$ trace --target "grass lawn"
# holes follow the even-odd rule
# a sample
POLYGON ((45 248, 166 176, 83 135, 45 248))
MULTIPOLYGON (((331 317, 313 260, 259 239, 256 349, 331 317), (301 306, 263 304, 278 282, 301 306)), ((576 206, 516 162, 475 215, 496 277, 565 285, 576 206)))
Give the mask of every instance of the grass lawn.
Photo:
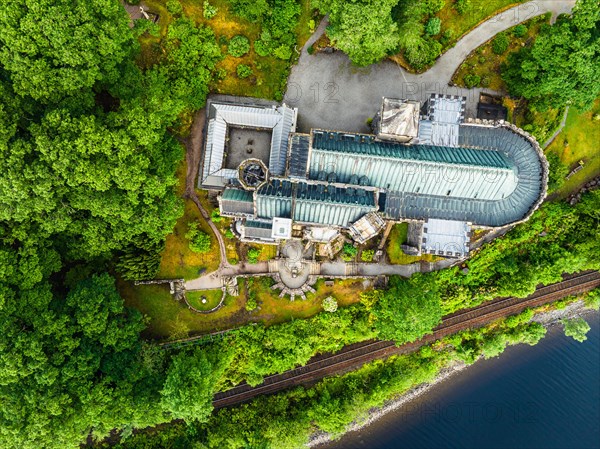
MULTIPOLYGON (((148 326, 144 333, 144 337, 162 340, 184 338, 186 336, 239 327, 252 322, 262 322, 268 325, 295 319, 308 318, 322 311, 321 303, 323 299, 330 295, 336 298, 340 307, 347 306, 360 300, 359 294, 364 290, 362 280, 336 280, 333 286, 325 286, 324 280, 319 280, 315 286, 317 293, 308 295, 306 300, 297 299, 292 302, 287 298, 279 298, 279 292, 271 289, 272 280, 268 278, 255 278, 251 287, 254 291, 260 308, 250 312, 245 310, 247 291, 240 282, 240 294, 237 298, 227 295, 223 306, 215 312, 206 315, 192 312, 184 302, 177 302, 170 296, 168 285, 148 285, 138 286, 125 282, 119 282, 118 286, 127 306, 135 308, 147 316, 148 326)), ((188 300, 195 307, 209 309, 218 303, 221 293, 220 289, 207 291, 187 292, 188 300), (203 294, 209 302, 204 306, 200 299, 203 294)))
POLYGON ((247 262, 248 258, 247 257, 247 251, 252 248, 253 249, 258 249, 260 252, 258 257, 257 262, 261 262, 271 260, 275 258, 277 253, 277 246, 273 245, 261 244, 253 243, 251 244, 244 244, 245 249, 242 253, 246 255, 244 258, 247 262))
POLYGON ((287 296, 279 299, 279 290, 271 290, 272 280, 269 278, 256 278, 250 287, 255 293, 260 309, 256 309, 252 314, 256 321, 262 321, 268 324, 278 323, 292 319, 308 318, 322 311, 321 301, 329 296, 334 296, 340 307, 347 306, 360 300, 359 294, 364 290, 362 280, 353 279, 343 280, 335 280, 333 286, 327 286, 322 278, 313 287, 317 292, 307 294, 307 299, 296 298, 292 303, 287 296))
MULTIPOLYGON (((209 0, 211 5, 219 8, 216 16, 211 19, 204 19, 203 14, 203 0, 180 0, 186 15, 198 23, 208 26, 214 30, 217 40, 220 44, 224 59, 216 65, 220 77, 210 86, 212 92, 235 95, 274 99, 281 99, 285 90, 290 64, 296 59, 297 55, 292 56, 292 61, 278 59, 272 56, 262 57, 255 53, 252 44, 250 52, 241 57, 234 57, 227 54, 227 42, 236 35, 245 35, 252 43, 260 38, 261 23, 250 22, 234 14, 228 0, 209 0), (237 75, 236 69, 239 64, 245 64, 252 68, 253 74, 247 78, 241 80, 237 75)), ((308 22, 313 16, 313 11, 310 5, 310 0, 299 0, 301 7, 301 12, 296 30, 296 34, 298 38, 298 50, 310 36, 308 22)), ((142 66, 148 66, 155 62, 159 54, 158 39, 146 36, 140 39, 142 46, 142 52, 140 62, 142 66)), ((159 22, 162 35, 166 32, 166 28, 173 18, 168 12, 165 7, 167 0, 144 0, 151 11, 160 13, 161 18, 159 22)))
MULTIPOLYGON (((447 0, 445 5, 437 15, 442 21, 440 36, 448 30, 452 33, 452 38, 443 46, 443 50, 450 48, 464 35, 489 18, 524 1, 524 0, 477 0, 471 2, 472 6, 469 10, 460 15, 454 6, 456 2, 447 0)), ((528 11, 521 11, 525 16, 528 11)), ((520 17, 522 19, 527 17, 520 17)))
POLYGON ((186 292, 186 298, 190 305, 195 308, 199 310, 209 310, 217 306, 221 299, 223 294, 222 290, 218 289, 213 290, 191 291, 186 292), (201 303, 203 298, 207 300, 205 304, 201 303))
MULTIPOLYGON (((219 246, 212 230, 201 214, 194 202, 186 199, 184 203, 184 212, 177 222, 173 232, 167 236, 165 249, 162 255, 159 271, 157 278, 177 278, 192 279, 198 276, 203 270, 210 271, 216 270, 219 265, 219 246), (184 237, 188 230, 188 225, 193 222, 197 222, 201 230, 211 236, 211 250, 207 253, 197 253, 189 250, 189 241, 184 237)), ((182 195, 185 188, 185 176, 188 166, 183 162, 177 172, 179 183, 177 187, 177 194, 182 195)))
POLYGON ((219 246, 210 227, 201 215, 195 204, 190 200, 185 200, 185 210, 184 214, 178 221, 174 229, 172 234, 168 235, 166 241, 166 247, 162 255, 160 267, 157 278, 177 278, 192 279, 198 277, 202 271, 213 271, 217 269, 219 265, 219 246), (190 222, 197 222, 203 232, 208 233, 211 237, 211 250, 207 253, 198 253, 194 252, 189 249, 189 242, 185 237, 190 222))
POLYGON ((516 37, 513 33, 515 27, 510 28, 506 32, 510 39, 510 44, 506 52, 501 55, 496 55, 492 50, 492 42, 493 38, 473 51, 465 60, 455 73, 452 79, 453 83, 461 87, 467 87, 465 80, 465 76, 470 75, 478 76, 481 80, 478 85, 480 87, 485 87, 493 90, 506 92, 507 88, 500 75, 500 67, 507 59, 508 55, 519 50, 527 43, 531 44, 532 40, 538 34, 541 27, 544 23, 548 23, 552 14, 548 13, 531 19, 523 23, 527 28, 527 33, 521 37, 516 37))
POLYGON ((590 111, 582 113, 574 108, 570 108, 565 127, 561 133, 546 150, 546 154, 552 152, 558 155, 563 163, 571 169, 575 168, 581 159, 585 163, 584 168, 569 179, 564 184, 556 193, 559 198, 564 198, 578 189, 581 185, 600 174, 600 121, 593 121, 593 116, 600 113, 600 99, 597 99, 590 111))
POLYGON ((409 264, 421 261, 434 262, 440 258, 429 254, 424 254, 421 256, 414 256, 405 254, 401 249, 401 245, 405 244, 407 240, 408 227, 408 223, 400 223, 394 225, 389 235, 386 250, 388 258, 391 264, 398 264, 400 265, 409 264))

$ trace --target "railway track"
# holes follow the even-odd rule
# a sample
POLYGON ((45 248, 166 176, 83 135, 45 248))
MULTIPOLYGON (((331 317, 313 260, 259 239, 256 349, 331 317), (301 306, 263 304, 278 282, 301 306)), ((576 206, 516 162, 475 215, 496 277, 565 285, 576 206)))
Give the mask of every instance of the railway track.
POLYGON ((463 310, 443 317, 442 322, 432 333, 415 342, 397 346, 394 342, 371 340, 347 346, 337 353, 315 356, 305 365, 283 373, 265 377, 264 382, 254 388, 244 383, 227 391, 216 394, 213 401, 214 408, 220 408, 244 402, 258 395, 272 393, 291 387, 316 381, 326 376, 358 368, 367 362, 388 357, 392 355, 404 354, 414 351, 420 347, 462 330, 488 323, 500 318, 519 313, 525 309, 546 304, 570 295, 579 294, 600 286, 600 271, 590 271, 564 277, 562 282, 538 288, 533 294, 526 298, 499 298, 473 308, 463 310))

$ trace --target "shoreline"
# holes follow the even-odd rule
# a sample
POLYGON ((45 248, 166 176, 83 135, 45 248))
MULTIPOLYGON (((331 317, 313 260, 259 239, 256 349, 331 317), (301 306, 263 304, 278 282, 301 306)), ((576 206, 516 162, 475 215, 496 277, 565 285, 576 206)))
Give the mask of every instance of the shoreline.
MULTIPOLYGON (((433 381, 419 385, 399 395, 395 398, 387 401, 380 407, 376 407, 369 410, 365 419, 360 421, 351 423, 342 435, 359 431, 379 420, 389 413, 402 407, 416 399, 428 391, 435 386, 449 379, 455 375, 462 372, 471 366, 475 365, 479 360, 469 366, 460 361, 453 362, 450 366, 442 369, 433 381)), ((547 328, 559 325, 559 320, 564 318, 583 317, 591 314, 598 313, 598 311, 585 308, 584 300, 578 300, 568 305, 563 309, 544 312, 535 315, 531 321, 538 322, 547 328)), ((335 441, 329 433, 319 431, 310 436, 308 443, 304 447, 313 448, 335 441)))
MULTIPOLYGON (((359 422, 355 422, 350 425, 343 435, 361 430, 383 417, 390 412, 394 411, 409 403, 428 391, 436 385, 467 369, 472 365, 467 365, 463 362, 454 362, 451 366, 444 368, 440 372, 432 382, 420 385, 409 390, 396 398, 385 402, 383 406, 374 408, 367 412, 368 416, 365 420, 359 422)), ((306 445, 306 447, 312 448, 335 441, 327 432, 318 432, 313 434, 306 445)))

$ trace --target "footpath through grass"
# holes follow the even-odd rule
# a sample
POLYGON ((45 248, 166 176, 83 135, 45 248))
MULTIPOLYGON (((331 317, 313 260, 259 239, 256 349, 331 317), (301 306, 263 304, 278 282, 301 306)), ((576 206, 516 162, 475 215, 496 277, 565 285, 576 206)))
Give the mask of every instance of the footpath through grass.
POLYGON ((506 62, 509 55, 519 50, 526 45, 531 45, 543 24, 549 24, 551 12, 531 19, 521 24, 511 28, 502 33, 508 37, 509 44, 506 50, 501 54, 494 53, 492 43, 497 36, 492 37, 489 41, 479 47, 470 54, 456 71, 452 79, 453 83, 461 87, 469 88, 476 87, 483 87, 498 91, 507 92, 507 87, 501 77, 500 70, 502 64, 506 62), (525 34, 520 34, 525 27, 525 34))
MULTIPOLYGON (((431 17, 438 17, 441 21, 441 27, 440 32, 431 38, 437 41, 441 44, 441 52, 443 53, 454 46, 458 40, 482 23, 501 13, 506 10, 518 5, 526 0, 490 0, 486 1, 478 0, 473 1, 469 0, 447 0, 441 10, 432 16, 424 15, 421 22, 426 23, 431 17), (462 11, 459 5, 464 5, 462 11)), ((411 71, 418 71, 410 65, 402 53, 391 55, 390 59, 407 69, 411 71)), ((519 21, 525 20, 535 15, 535 8, 531 10, 527 9, 519 10, 516 14, 519 21)), ((425 71, 436 62, 433 62, 422 68, 419 72, 425 71)))

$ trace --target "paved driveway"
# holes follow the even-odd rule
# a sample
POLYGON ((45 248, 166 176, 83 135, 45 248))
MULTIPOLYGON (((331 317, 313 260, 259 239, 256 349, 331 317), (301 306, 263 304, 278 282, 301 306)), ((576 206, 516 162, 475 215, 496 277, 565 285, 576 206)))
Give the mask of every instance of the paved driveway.
POLYGON ((366 120, 375 115, 384 96, 424 101, 433 93, 467 96, 467 115, 475 116, 478 97, 482 89, 461 89, 448 85, 454 72, 468 54, 496 34, 519 23, 546 12, 552 12, 554 16, 571 11, 576 0, 536 0, 512 8, 490 19, 459 40, 455 46, 440 57, 434 67, 420 75, 410 74, 391 61, 386 61, 363 68, 353 66, 346 55, 339 51, 329 54, 320 53, 310 56, 305 49, 318 38, 326 25, 322 23, 303 49, 299 62, 292 70, 288 82, 288 87, 284 100, 288 105, 299 108, 298 131, 307 132, 312 128, 365 132, 369 131, 366 120))

